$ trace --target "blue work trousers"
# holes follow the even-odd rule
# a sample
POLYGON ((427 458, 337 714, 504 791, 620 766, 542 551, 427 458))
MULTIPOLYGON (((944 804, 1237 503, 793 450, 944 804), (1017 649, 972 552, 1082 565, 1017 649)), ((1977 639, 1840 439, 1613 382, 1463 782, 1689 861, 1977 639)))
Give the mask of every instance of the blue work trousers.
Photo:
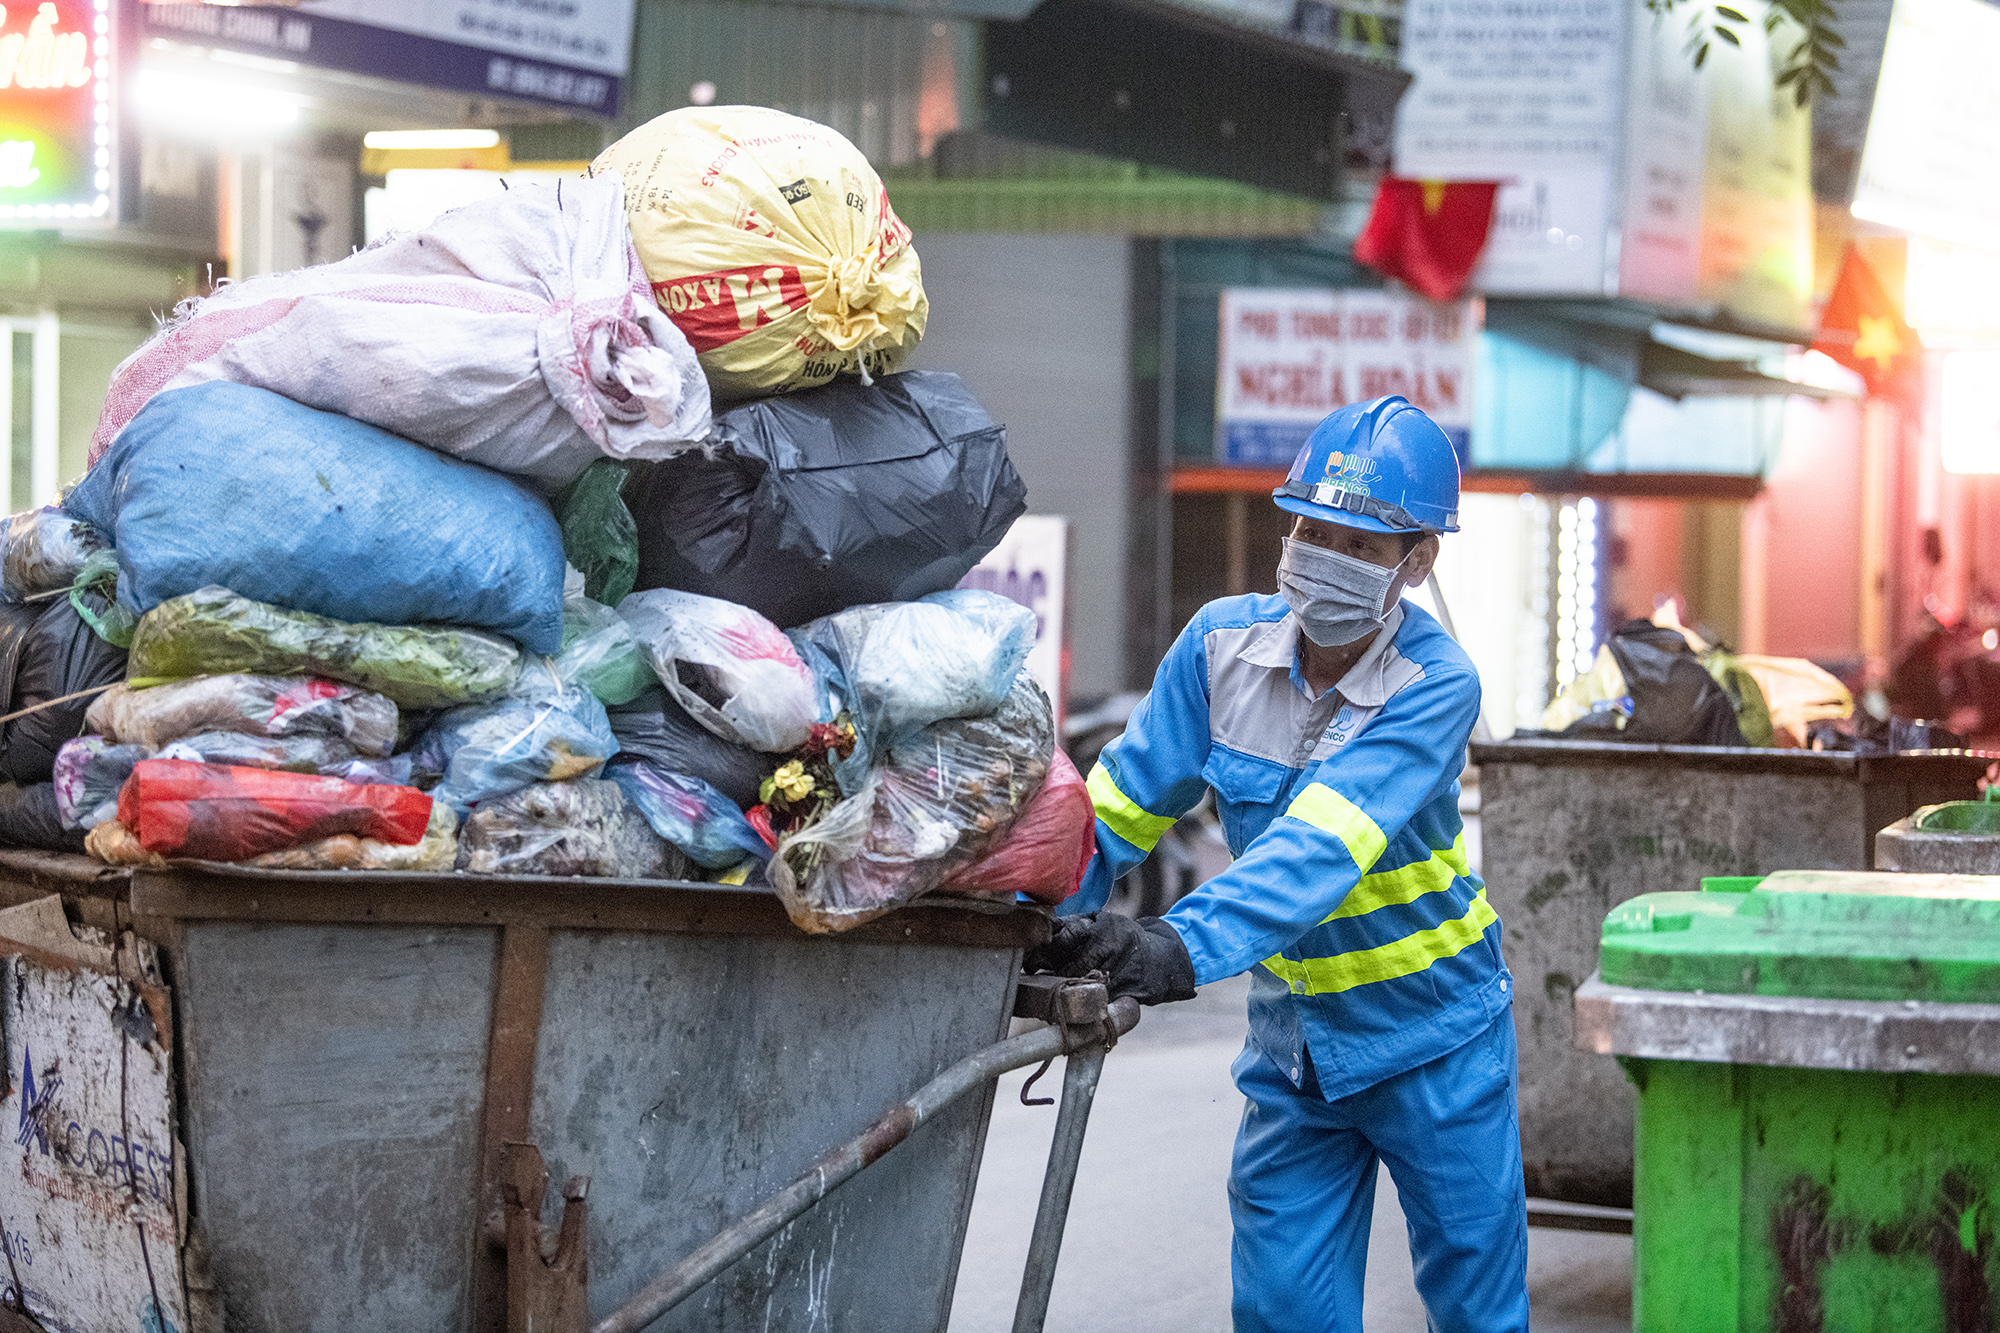
POLYGON ((1233 1312, 1235 1333, 1361 1333, 1362 1295, 1379 1160, 1387 1163, 1407 1219, 1416 1283, 1432 1333, 1524 1333, 1528 1326, 1525 1202, 1516 1106, 1517 1066, 1512 1015, 1504 1010, 1489 1028, 1453 1052, 1347 1097, 1327 1102, 1310 1076, 1299 1089, 1253 1044, 1241 1053, 1232 1071, 1248 1102, 1237 1138, 1229 1189, 1233 1225, 1233 1312))

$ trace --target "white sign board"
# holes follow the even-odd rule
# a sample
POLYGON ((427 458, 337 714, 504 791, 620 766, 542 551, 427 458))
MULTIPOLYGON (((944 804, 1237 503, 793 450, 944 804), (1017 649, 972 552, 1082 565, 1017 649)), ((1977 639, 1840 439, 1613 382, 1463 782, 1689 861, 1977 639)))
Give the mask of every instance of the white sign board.
POLYGON ((1442 305, 1404 294, 1370 290, 1231 288, 1220 294, 1217 404, 1217 461, 1233 466, 1288 467, 1313 428, 1336 408, 1390 394, 1401 395, 1432 416, 1465 458, 1473 409, 1472 378, 1481 312, 1476 300, 1442 305))
POLYGON ((314 0, 309 8, 149 2, 140 5, 146 35, 211 44, 410 83, 519 98, 609 116, 617 114, 628 64, 634 0, 314 0))
POLYGON ((1025 664, 1053 701, 1058 736, 1066 714, 1067 651, 1066 644, 1066 562, 1069 522, 1062 516, 1026 515, 1016 520, 1000 543, 957 586, 996 592, 1033 611, 1037 618, 1036 642, 1025 664))
POLYGON ((1915 233, 1991 248, 2000 220, 2000 82, 1993 73, 2000 60, 2000 9, 1979 0, 1895 0, 1852 209, 1856 217, 1915 233))
POLYGON ((4 970, 7 1090, 0 1109, 8 1133, 0 1160, 0 1223, 4 1223, 5 1263, 0 1265, 0 1290, 21 1289, 30 1312, 53 1333, 95 1333, 113 1329, 144 1333, 176 1333, 189 1328, 180 1276, 175 1140, 170 1125, 170 1057, 158 1035, 166 1014, 165 991, 84 966, 0 942, 4 970))
POLYGON ((1615 246, 1611 229, 1623 107, 1627 15, 1643 11, 1624 0, 1552 0, 1529 5, 1506 0, 1406 0, 1399 58, 1414 80, 1397 108, 1394 166, 1400 176, 1449 180, 1501 180, 1492 234, 1473 282, 1485 292, 1605 294, 1615 246))

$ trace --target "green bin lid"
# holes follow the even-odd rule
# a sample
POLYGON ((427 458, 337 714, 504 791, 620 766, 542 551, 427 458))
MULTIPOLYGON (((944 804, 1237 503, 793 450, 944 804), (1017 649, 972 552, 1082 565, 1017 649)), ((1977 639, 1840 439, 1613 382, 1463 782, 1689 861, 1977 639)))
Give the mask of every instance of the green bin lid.
POLYGON ((2000 1002, 2000 876, 1792 871, 1774 873, 1747 890, 1655 893, 1632 898, 1611 911, 1602 928, 1600 973, 1607 983, 1667 991, 1877 1000, 2000 1002))
POLYGON ((1914 827, 1917 832, 1932 833, 1944 832, 1989 835, 2000 833, 2000 801, 1954 801, 1925 807, 1916 813, 1914 827))

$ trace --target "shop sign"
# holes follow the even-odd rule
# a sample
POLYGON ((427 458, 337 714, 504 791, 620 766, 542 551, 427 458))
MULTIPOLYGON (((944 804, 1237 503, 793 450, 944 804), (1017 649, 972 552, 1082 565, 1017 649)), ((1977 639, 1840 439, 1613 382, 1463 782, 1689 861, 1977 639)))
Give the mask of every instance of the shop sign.
POLYGON ((1391 394, 1401 395, 1436 419, 1465 459, 1472 416, 1472 377, 1482 311, 1477 300, 1435 304, 1407 294, 1373 290, 1231 288, 1220 297, 1216 451, 1219 463, 1238 466, 1288 467, 1314 426, 1338 407, 1391 394))
POLYGON ((1747 3, 1753 22, 1743 26, 1738 44, 1715 42, 1699 70, 1687 55, 1685 22, 1668 15, 1639 15, 1632 32, 1631 86, 1626 133, 1626 177, 1617 289, 1620 295, 1673 305, 1719 307, 1743 318, 1789 329, 1806 325, 1809 315, 1813 231, 1810 116, 1785 89, 1774 90, 1774 70, 1804 34, 1781 16, 1768 28, 1770 8, 1747 3))
POLYGON ((1396 113, 1394 160, 1396 174, 1429 180, 1502 179, 1489 244, 1472 282, 1488 293, 1605 294, 1622 120, 1628 13, 1638 9, 1622 0, 1547 0, 1529 5, 1503 0, 1408 0, 1402 13, 1401 64, 1415 76, 1396 113))
POLYGON ((115 224, 116 141, 114 24, 110 0, 42 0, 0 8, 0 227, 52 228, 115 224))
POLYGON ((1979 0, 1895 0, 1852 206, 1854 216, 1901 230, 1990 249, 2000 219, 2000 85, 1992 73, 2000 59, 2000 10, 1979 0))
POLYGON ((316 0, 309 9, 164 1, 144 3, 144 30, 150 36, 250 52, 317 66, 458 91, 527 100, 608 117, 619 113, 629 56, 634 0, 592 0, 588 3, 545 3, 541 0, 316 0))

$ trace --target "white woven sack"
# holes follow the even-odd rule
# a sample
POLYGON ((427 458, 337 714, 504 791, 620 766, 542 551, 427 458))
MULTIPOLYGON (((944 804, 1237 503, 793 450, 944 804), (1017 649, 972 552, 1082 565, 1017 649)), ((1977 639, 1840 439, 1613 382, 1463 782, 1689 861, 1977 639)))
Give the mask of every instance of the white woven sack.
POLYGON ((526 186, 448 212, 424 229, 395 235, 337 263, 230 283, 189 306, 115 370, 91 448, 92 465, 150 398, 167 390, 219 379, 264 388, 314 408, 342 413, 449 454, 521 477, 550 492, 570 482, 598 457, 660 460, 690 447, 710 430, 710 399, 706 380, 685 337, 656 306, 626 225, 621 183, 611 177, 526 186))

